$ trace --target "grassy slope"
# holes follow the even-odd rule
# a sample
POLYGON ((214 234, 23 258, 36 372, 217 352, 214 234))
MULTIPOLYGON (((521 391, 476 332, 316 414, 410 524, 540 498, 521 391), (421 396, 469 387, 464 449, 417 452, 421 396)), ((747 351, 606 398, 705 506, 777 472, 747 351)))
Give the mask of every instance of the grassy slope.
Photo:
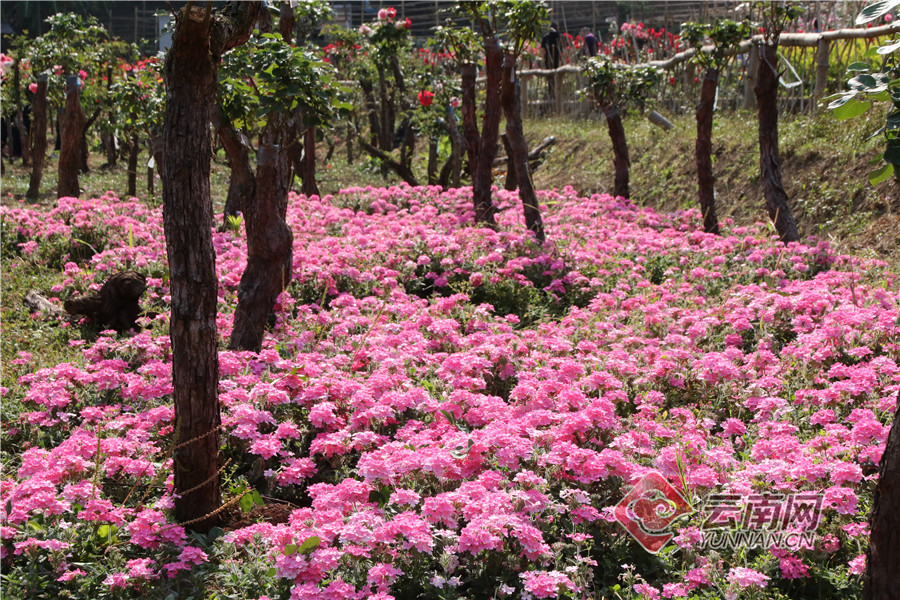
MULTIPOLYGON (((879 126, 879 114, 851 121, 838 122, 828 113, 813 117, 803 116, 788 117, 781 121, 780 138, 784 182, 803 235, 816 235, 831 240, 844 250, 870 253, 896 262, 900 241, 900 186, 892 179, 873 188, 868 182, 869 163, 881 150, 877 140, 865 141, 879 126)), ((663 211, 697 207, 694 147, 696 125, 692 114, 670 118, 676 126, 668 133, 638 115, 625 120, 632 166, 631 185, 633 199, 663 211)), ((537 188, 572 186, 582 192, 603 192, 611 190, 613 177, 612 152, 604 121, 545 120, 526 124, 531 143, 553 134, 559 140, 545 162, 534 174, 537 188)), ((720 115, 714 124, 713 143, 719 217, 732 217, 738 222, 767 221, 758 173, 757 121, 754 113, 741 112, 720 115)))

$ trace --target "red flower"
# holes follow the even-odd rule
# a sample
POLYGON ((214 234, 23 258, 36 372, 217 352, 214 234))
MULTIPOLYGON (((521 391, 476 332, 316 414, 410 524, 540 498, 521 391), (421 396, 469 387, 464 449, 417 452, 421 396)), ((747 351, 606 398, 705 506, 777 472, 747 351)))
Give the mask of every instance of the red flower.
POLYGON ((410 18, 407 17, 404 22, 404 26, 407 30, 411 29, 411 22, 410 18))
POLYGON ((421 90, 418 95, 418 99, 420 104, 425 107, 430 106, 433 102, 434 93, 426 90, 421 90))

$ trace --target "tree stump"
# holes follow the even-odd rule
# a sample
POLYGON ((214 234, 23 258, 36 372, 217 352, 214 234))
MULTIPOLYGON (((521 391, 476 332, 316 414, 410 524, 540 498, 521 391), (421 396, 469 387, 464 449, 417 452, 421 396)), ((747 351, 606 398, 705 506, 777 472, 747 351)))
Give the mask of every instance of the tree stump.
POLYGON ((132 271, 124 271, 111 276, 102 286, 99 292, 68 300, 63 305, 68 314, 86 316, 103 328, 111 328, 120 333, 132 329, 141 330, 136 321, 141 312, 139 300, 147 286, 145 275, 132 271))

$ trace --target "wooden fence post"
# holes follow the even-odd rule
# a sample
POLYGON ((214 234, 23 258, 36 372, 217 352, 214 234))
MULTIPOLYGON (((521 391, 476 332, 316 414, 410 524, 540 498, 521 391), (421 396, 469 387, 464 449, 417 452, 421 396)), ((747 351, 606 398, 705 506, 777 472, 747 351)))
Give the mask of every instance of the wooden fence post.
POLYGON ((817 45, 816 74, 815 86, 812 100, 810 113, 816 112, 818 102, 823 96, 826 89, 828 77, 831 42, 824 38, 819 40, 817 45))
POLYGON ((759 47, 754 44, 750 46, 749 59, 746 66, 746 75, 744 81, 744 98, 743 107, 747 110, 753 110, 756 106, 756 99, 754 91, 758 75, 759 63, 759 47))

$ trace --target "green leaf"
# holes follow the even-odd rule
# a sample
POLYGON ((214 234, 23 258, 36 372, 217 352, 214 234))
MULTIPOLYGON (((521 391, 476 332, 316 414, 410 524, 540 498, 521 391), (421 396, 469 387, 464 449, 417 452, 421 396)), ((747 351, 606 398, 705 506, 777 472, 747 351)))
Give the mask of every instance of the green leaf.
POLYGON ((241 509, 244 513, 249 513, 253 509, 254 503, 253 498, 251 494, 247 493, 242 496, 239 502, 241 509))
POLYGON ((266 573, 267 578, 271 578, 270 579, 274 578, 277 574, 277 569, 274 567, 270 567, 266 573))
POLYGON ((868 71, 870 67, 868 63, 862 62, 852 62, 847 68, 848 71, 868 71))
POLYGON ((286 556, 290 556, 296 553, 298 548, 299 547, 295 544, 289 544, 284 547, 284 553, 286 556))
POLYGON ((209 541, 212 542, 221 537, 225 535, 225 533, 223 529, 217 526, 212 528, 211 528, 207 536, 209 541))
POLYGON ((863 25, 879 19, 900 3, 900 0, 880 0, 865 7, 857 16, 855 21, 857 25, 863 25))
POLYGON ((866 112, 871 106, 871 102, 864 102, 853 98, 841 106, 833 109, 833 113, 836 118, 840 120, 844 120, 856 117, 866 112))
POLYGON ((320 546, 321 540, 318 536, 311 536, 302 543, 297 550, 297 552, 303 555, 307 555, 314 551, 314 550, 320 546))
POLYGON ((900 40, 899 40, 887 45, 879 47, 876 50, 877 54, 884 55, 892 53, 898 49, 900 49, 900 40))
POLYGON ((252 499, 254 504, 260 506, 265 506, 265 503, 257 490, 253 490, 251 493, 252 499))
POLYGON ((869 180, 871 185, 876 185, 889 178, 894 173, 894 165, 890 163, 887 163, 879 169, 878 169, 869 173, 869 180))
POLYGON ((900 165, 900 144, 889 144, 884 153, 884 160, 888 163, 895 165, 900 165))
POLYGON ((107 538, 109 534, 109 525, 103 525, 98 528, 97 533, 98 534, 96 534, 98 538, 103 539, 107 538))
POLYGON ((456 418, 454 414, 450 411, 445 409, 441 409, 439 412, 441 413, 445 416, 449 423, 456 425, 456 418))
POLYGON ((823 100, 834 98, 836 98, 826 106, 830 110, 834 110, 844 105, 856 97, 856 92, 844 92, 846 93, 837 94, 824 99, 823 100))

